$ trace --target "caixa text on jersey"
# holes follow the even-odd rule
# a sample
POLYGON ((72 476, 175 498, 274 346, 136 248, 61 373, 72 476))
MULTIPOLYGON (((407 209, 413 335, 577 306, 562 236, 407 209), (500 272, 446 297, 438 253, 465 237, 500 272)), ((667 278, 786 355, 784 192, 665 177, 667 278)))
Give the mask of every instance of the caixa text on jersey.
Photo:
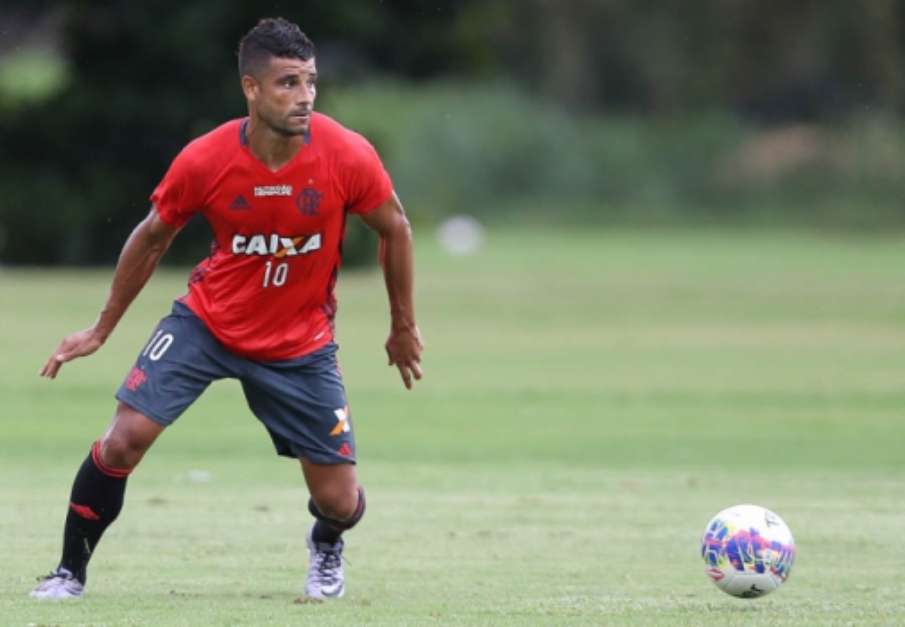
POLYGON ((322 237, 320 233, 308 235, 286 236, 276 233, 271 234, 259 234, 249 235, 237 234, 232 237, 232 254, 288 257, 306 254, 320 249, 322 245, 322 237))

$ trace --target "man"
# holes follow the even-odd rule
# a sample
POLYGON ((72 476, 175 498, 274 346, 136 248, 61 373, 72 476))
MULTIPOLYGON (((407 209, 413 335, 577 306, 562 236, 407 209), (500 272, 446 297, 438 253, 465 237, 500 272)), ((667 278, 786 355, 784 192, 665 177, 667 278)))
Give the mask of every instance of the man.
POLYGON ((313 110, 317 76, 313 44, 296 25, 280 18, 261 20, 239 43, 239 71, 249 117, 231 121, 190 143, 176 158, 151 197, 151 211, 127 239, 115 270, 109 297, 94 325, 65 338, 40 372, 54 379, 64 363, 99 350, 152 273, 170 243, 191 216, 200 212, 213 228, 214 251, 191 272, 188 293, 175 301, 171 314, 162 319, 116 396, 119 402, 110 427, 94 445, 75 477, 65 525, 62 557, 58 567, 31 592, 33 597, 55 599, 83 596, 87 564, 102 535, 122 508, 127 477, 162 431, 186 409, 214 379, 239 378, 251 411, 266 425, 278 454, 298 458, 311 496, 308 506, 316 520, 307 537, 310 556, 305 592, 313 598, 341 597, 345 591, 341 559, 342 533, 356 524, 364 514, 365 500, 355 472, 355 447, 346 397, 336 361, 333 326, 336 304, 333 293, 347 212, 359 215, 380 237, 381 257, 391 309, 391 329, 386 345, 390 365, 396 365, 407 389, 422 375, 419 363, 422 347, 413 312, 413 256, 409 223, 377 154, 365 139, 313 110))

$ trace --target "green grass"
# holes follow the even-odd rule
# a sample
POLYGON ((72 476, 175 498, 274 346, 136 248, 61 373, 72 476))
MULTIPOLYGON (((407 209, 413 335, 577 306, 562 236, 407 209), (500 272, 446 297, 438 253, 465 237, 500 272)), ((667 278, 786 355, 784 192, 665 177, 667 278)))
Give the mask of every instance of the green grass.
POLYGON ((35 576, 55 565, 71 475, 113 412, 112 393, 173 296, 183 290, 185 271, 162 271, 142 295, 106 347, 92 358, 68 365, 54 383, 37 378, 37 370, 62 335, 91 322, 106 293, 110 272, 1 270, 0 556, 0 622, 13 625, 516 624, 732 625, 895 624, 905 622, 902 531, 905 527, 905 265, 901 264, 905 236, 847 237, 731 231, 550 233, 496 230, 483 254, 468 258, 447 258, 426 233, 418 233, 418 315, 426 342, 425 379, 414 393, 405 393, 382 353, 387 320, 382 284, 376 272, 341 277, 339 339, 361 455, 360 474, 369 492, 369 515, 348 538, 347 599, 328 605, 296 604, 304 574, 305 491, 296 465, 273 456, 266 434, 247 411, 235 382, 217 383, 159 442, 130 480, 126 509, 95 555, 87 598, 75 604, 37 604, 26 597, 35 576), (795 533, 800 554, 789 582, 779 592, 754 602, 731 599, 708 583, 697 550, 704 524, 717 510, 741 502, 756 502, 780 512, 795 533))

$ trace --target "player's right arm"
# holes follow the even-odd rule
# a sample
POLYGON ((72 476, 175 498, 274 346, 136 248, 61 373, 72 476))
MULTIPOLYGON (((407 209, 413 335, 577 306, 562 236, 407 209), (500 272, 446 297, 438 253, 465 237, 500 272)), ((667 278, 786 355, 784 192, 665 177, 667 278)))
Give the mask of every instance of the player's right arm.
POLYGON ((90 327, 67 336, 49 358, 40 372, 41 376, 55 378, 62 365, 76 358, 90 355, 103 345, 129 306, 144 286, 181 227, 170 226, 159 217, 156 207, 152 206, 150 213, 133 231, 124 245, 117 264, 108 298, 96 322, 90 327))

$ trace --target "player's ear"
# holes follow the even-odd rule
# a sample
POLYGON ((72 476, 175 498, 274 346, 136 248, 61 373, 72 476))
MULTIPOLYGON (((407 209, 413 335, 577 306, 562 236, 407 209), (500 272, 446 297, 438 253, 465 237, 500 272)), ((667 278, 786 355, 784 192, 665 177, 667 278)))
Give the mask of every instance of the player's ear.
POLYGON ((259 92, 259 84, 256 78, 248 74, 244 74, 241 79, 241 86, 246 99, 251 102, 254 102, 259 92))

